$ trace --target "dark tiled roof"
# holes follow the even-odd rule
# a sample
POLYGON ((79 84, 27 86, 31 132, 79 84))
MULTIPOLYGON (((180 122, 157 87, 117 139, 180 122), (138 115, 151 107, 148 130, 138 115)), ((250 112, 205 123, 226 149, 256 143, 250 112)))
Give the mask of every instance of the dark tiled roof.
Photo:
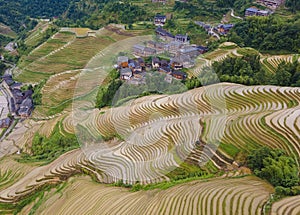
POLYGON ((28 90, 24 92, 24 97, 25 97, 28 98, 26 97, 31 97, 33 93, 33 90, 28 90))
POLYGON ((188 77, 187 76, 184 72, 180 71, 173 71, 172 74, 174 76, 182 76, 184 78, 188 77))
POLYGON ((171 70, 169 67, 161 67, 160 70, 164 70, 163 71, 168 73, 172 71, 171 70))
POLYGON ((247 12, 251 12, 255 13, 258 12, 258 9, 254 8, 250 8, 246 9, 247 12))
POLYGON ((144 50, 146 52, 155 53, 156 51, 157 50, 147 47, 145 47, 144 50))
POLYGON ((203 50, 207 51, 209 49, 207 47, 203 46, 197 46, 198 51, 199 50, 203 50))
POLYGON ((17 88, 22 86, 22 83, 18 83, 16 82, 14 83, 10 86, 12 89, 17 88))
POLYGON ((142 58, 138 58, 137 60, 141 65, 141 63, 145 63, 143 59, 142 58))
POLYGON ((22 108, 29 107, 27 108, 32 108, 33 104, 33 102, 31 98, 28 97, 24 100, 23 101, 20 106, 22 108))
POLYGON ((156 28, 156 33, 158 33, 163 36, 167 36, 173 38, 175 38, 174 35, 173 35, 169 32, 160 27, 156 28))
POLYGON ((160 63, 160 60, 156 57, 152 57, 152 62, 155 63, 160 63))
POLYGON ((132 75, 132 72, 130 68, 122 68, 120 71, 120 75, 132 75))
POLYGON ((158 14, 154 17, 157 19, 166 19, 166 17, 167 16, 158 14))

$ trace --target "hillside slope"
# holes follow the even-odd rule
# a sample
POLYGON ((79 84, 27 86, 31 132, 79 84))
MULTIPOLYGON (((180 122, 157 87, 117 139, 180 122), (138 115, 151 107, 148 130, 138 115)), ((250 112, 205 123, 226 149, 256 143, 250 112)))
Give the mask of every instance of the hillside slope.
MULTIPOLYGON (((213 172, 219 169, 239 174, 238 164, 243 165, 245 157, 245 152, 262 145, 277 148, 285 149, 288 154, 299 160, 300 155, 299 136, 299 119, 300 88, 295 88, 268 86, 254 86, 248 87, 240 85, 226 83, 199 88, 182 94, 168 96, 160 95, 145 97, 136 100, 129 106, 115 108, 102 114, 99 110, 92 111, 81 123, 90 129, 88 133, 97 138, 102 134, 120 134, 125 140, 114 139, 103 144, 104 148, 96 146, 88 147, 84 151, 76 150, 67 153, 48 165, 36 168, 26 175, 16 183, 0 192, 0 202, 8 204, 15 203, 26 196, 30 195, 46 184, 54 184, 64 181, 72 175, 84 172, 92 175, 97 181, 109 183, 116 182, 121 179, 126 183, 134 183, 138 181, 142 183, 157 182, 168 179, 165 171, 167 167, 177 166, 186 158, 188 163, 200 164, 205 172, 213 172), (193 143, 200 138, 205 146, 199 147, 193 143), (135 135, 146 130, 142 138, 135 135), (221 102, 224 98, 226 102, 226 107, 221 102), (218 148, 217 141, 221 142, 218 148)), ((72 132, 72 117, 60 119, 66 131, 72 132)), ((247 192, 243 195, 251 194, 247 192)))

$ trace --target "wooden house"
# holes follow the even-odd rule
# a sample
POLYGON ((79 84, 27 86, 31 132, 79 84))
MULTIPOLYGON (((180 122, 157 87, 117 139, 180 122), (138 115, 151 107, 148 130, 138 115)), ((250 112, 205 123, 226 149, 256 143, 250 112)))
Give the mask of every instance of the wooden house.
POLYGON ((190 57, 191 58, 195 58, 200 54, 197 48, 198 47, 190 46, 187 46, 183 47, 183 48, 179 50, 178 54, 181 55, 185 55, 190 57))
POLYGON ((137 58, 137 60, 139 64, 141 67, 145 67, 145 62, 143 58, 137 58))
POLYGON ((128 57, 124 56, 119 56, 117 62, 118 66, 122 68, 124 68, 128 67, 128 57))
POLYGON ((222 24, 218 25, 217 29, 219 34, 224 35, 225 35, 235 26, 232 24, 222 24))
POLYGON ((132 76, 133 74, 131 69, 129 68, 121 68, 120 71, 120 79, 123 80, 129 80, 132 76))
POLYGON ((169 42, 174 40, 175 36, 173 35, 169 32, 160 27, 157 27, 155 31, 157 36, 161 39, 166 41, 170 41, 169 42))
POLYGON ((176 36, 175 34, 175 41, 183 44, 189 44, 190 39, 189 39, 188 35, 177 34, 176 36))
POLYGON ((168 48, 169 53, 173 54, 174 56, 177 55, 177 54, 181 48, 185 47, 184 46, 183 44, 177 41, 173 41, 169 43, 168 48))
POLYGON ((141 45, 137 44, 133 46, 133 54, 137 56, 144 57, 146 57, 151 56, 156 54, 156 50, 152 48, 143 46, 144 45, 141 45))
POLYGON ((161 62, 160 61, 157 57, 153 57, 152 60, 152 68, 159 68, 161 66, 161 62))
POLYGON ((284 0, 258 0, 258 2, 268 7, 275 8, 279 7, 280 5, 284 3, 284 0))
POLYGON ((9 128, 9 127, 11 124, 12 120, 9 118, 4 118, 6 119, 1 119, 0 122, 0 128, 9 128))
POLYGON ((187 78, 187 76, 184 72, 180 71, 173 71, 171 75, 175 78, 183 80, 187 78))
POLYGON ((168 74, 171 74, 172 72, 171 68, 167 67, 161 67, 157 70, 160 72, 168 74))
POLYGON ((159 26, 164 26, 166 22, 166 16, 164 15, 157 14, 154 18, 154 25, 159 26))
POLYGON ((33 109, 33 102, 31 98, 29 97, 27 97, 21 104, 18 113, 21 117, 21 118, 25 118, 29 117, 33 109))
POLYGON ((264 10, 260 10, 256 8, 248 8, 247 10, 246 8, 245 14, 246 18, 248 16, 267 16, 271 13, 268 11, 264 10))
POLYGON ((181 55, 177 56, 173 58, 172 58, 170 63, 171 67, 175 70, 178 70, 184 68, 190 68, 194 66, 195 65, 193 60, 192 60, 190 56, 186 55, 181 55))

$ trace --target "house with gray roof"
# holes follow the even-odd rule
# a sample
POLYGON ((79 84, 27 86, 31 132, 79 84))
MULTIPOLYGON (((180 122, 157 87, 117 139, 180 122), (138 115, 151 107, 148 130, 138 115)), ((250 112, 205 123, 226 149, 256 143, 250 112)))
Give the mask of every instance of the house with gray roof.
POLYGON ((129 80, 132 76, 133 74, 131 69, 129 68, 121 68, 120 71, 120 79, 123 80, 129 80))
POLYGON ((29 117, 33 109, 33 102, 31 98, 29 97, 27 97, 21 104, 18 113, 21 117, 21 118, 25 118, 29 117))
POLYGON ((200 56, 200 53, 197 47, 191 46, 186 46, 182 48, 181 48, 178 53, 180 55, 186 55, 192 58, 196 58, 199 54, 200 56))

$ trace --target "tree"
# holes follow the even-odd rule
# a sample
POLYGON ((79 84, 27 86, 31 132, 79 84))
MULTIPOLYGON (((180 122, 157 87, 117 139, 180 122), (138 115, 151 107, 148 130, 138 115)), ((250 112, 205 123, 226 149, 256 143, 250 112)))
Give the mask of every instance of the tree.
POLYGON ((300 1, 298 0, 286 0, 286 1, 285 5, 294 13, 298 10, 300 10, 300 1))
POLYGON ((285 63, 281 63, 278 67, 278 68, 275 75, 275 84, 281 86, 290 86, 291 80, 291 76, 292 76, 291 74, 286 68, 287 65, 285 63))
POLYGON ((247 164, 250 169, 255 170, 261 170, 264 166, 263 162, 264 158, 270 155, 271 149, 267 147, 262 147, 258 149, 251 152, 247 159, 247 164))
POLYGON ((259 176, 267 180, 273 185, 275 186, 290 187, 298 185, 299 181, 299 175, 298 168, 295 162, 291 157, 286 157, 288 156, 281 155, 281 156, 273 158, 269 157, 263 159, 263 166, 264 166, 261 170, 259 174, 259 176))
POLYGON ((289 188, 298 185, 300 181, 299 178, 299 168, 293 158, 286 155, 284 151, 279 149, 271 149, 267 147, 261 147, 261 148, 254 150, 248 155, 247 160, 247 164, 250 169, 254 172, 254 174, 268 181, 275 186, 281 186, 285 188, 289 188))

